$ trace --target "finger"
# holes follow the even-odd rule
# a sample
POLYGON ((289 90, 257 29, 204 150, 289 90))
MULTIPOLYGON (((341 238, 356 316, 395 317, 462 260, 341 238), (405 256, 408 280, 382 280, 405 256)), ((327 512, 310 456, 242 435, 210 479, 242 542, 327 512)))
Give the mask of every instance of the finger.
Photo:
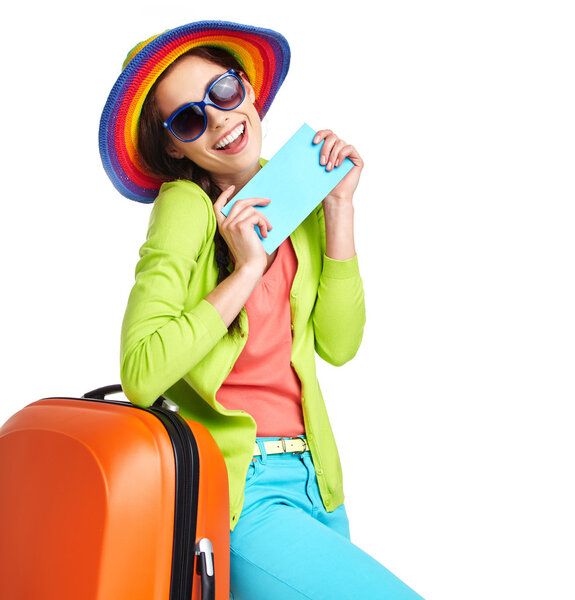
POLYGON ((313 141, 314 144, 318 144, 328 136, 328 135, 333 134, 333 131, 328 129, 321 129, 323 130, 318 130, 315 135, 313 141))
POLYGON ((263 213, 253 208, 252 211, 248 213, 248 211, 244 211, 241 216, 237 218, 235 224, 239 229, 243 226, 248 226, 252 227, 256 225, 260 228, 260 232, 266 237, 268 232, 273 228, 268 218, 263 213))
POLYGON ((271 226, 268 220, 259 218, 252 223, 252 227, 255 229, 256 225, 258 227, 261 237, 266 238, 268 237, 268 232, 271 226))
POLYGON ((249 210, 255 207, 263 207, 269 204, 272 201, 268 198, 247 198, 243 199, 237 200, 230 210, 228 214, 228 218, 235 218, 245 210, 249 210))
POLYGON ((363 160, 355 148, 351 145, 347 144, 340 150, 336 159, 335 163, 335 167, 341 166, 346 157, 357 167, 362 168, 364 167, 363 160))
POLYGON ((318 131, 314 137, 313 142, 315 144, 319 144, 324 142, 320 151, 320 165, 327 165, 327 154, 324 153, 328 150, 330 146, 326 146, 325 140, 331 136, 332 136, 332 140, 338 139, 335 135, 332 130, 327 129, 323 129, 318 131))
POLYGON ((229 239, 235 247, 242 247, 247 243, 253 242, 255 239, 259 239, 257 234, 256 227, 258 228, 259 232, 262 237, 267 237, 268 231, 271 227, 268 221, 254 214, 249 216, 234 224, 233 227, 226 229, 223 233, 225 238, 229 239))
POLYGON ((229 235, 233 237, 245 235, 246 231, 250 231, 257 224, 263 230, 267 231, 272 229, 272 225, 265 215, 253 207, 246 207, 240 212, 232 215, 231 210, 229 216, 222 225, 222 229, 226 236, 229 235))
POLYGON ((214 203, 213 206, 218 224, 225 218, 221 211, 230 199, 235 189, 235 185, 230 185, 227 189, 223 191, 214 203))
POLYGON ((331 150, 337 139, 337 137, 332 134, 325 138, 322 145, 320 152, 320 163, 322 166, 326 166, 328 161, 328 157, 331 150))
POLYGON ((320 152, 320 164, 325 167, 330 162, 329 157, 334 147, 339 141, 338 135, 331 133, 325 137, 320 152))
POLYGON ((327 162, 326 169, 328 171, 332 170, 334 167, 339 166, 337 161, 338 161, 340 154, 343 149, 347 144, 343 140, 339 139, 333 145, 327 158, 327 162))

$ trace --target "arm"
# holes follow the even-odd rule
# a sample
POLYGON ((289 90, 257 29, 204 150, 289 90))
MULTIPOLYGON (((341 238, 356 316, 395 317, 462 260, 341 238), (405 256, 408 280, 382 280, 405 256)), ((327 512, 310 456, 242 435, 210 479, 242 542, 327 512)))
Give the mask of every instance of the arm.
POLYGON ((353 219, 354 215, 353 198, 364 164, 362 159, 354 147, 341 140, 330 130, 320 130, 313 139, 315 144, 323 143, 320 154, 320 164, 326 166, 326 170, 330 171, 340 166, 346 157, 353 162, 354 166, 351 170, 323 201, 325 220, 326 246, 326 256, 338 260, 347 260, 356 255, 354 239, 353 219))
MULTIPOLYGON (((360 274, 357 254, 346 260, 336 260, 324 254, 322 267, 313 314, 313 320, 316 351, 321 358, 336 366, 342 365, 354 357, 361 343, 366 318, 365 309, 363 284, 360 274)), ((322 239, 322 248, 326 243, 326 224, 324 219, 323 208, 319 210, 318 217, 322 239)))
POLYGON ((140 259, 136 268, 136 279, 129 298, 122 325, 121 344, 121 381, 127 397, 136 404, 147 406, 185 374, 210 351, 228 329, 216 309, 203 298, 203 288, 215 287, 217 273, 198 273, 202 248, 209 243, 208 234, 215 229, 209 200, 201 195, 200 189, 182 183, 167 186, 157 199, 151 213, 147 239, 140 251, 140 259), (197 281, 198 290, 188 288, 193 273, 197 281))
POLYGON ((339 166, 347 156, 354 164, 354 167, 324 200, 319 215, 322 238, 325 253, 314 312, 314 327, 316 342, 316 350, 323 359, 335 365, 340 365, 348 361, 356 354, 362 339, 365 320, 365 310, 363 284, 360 276, 354 241, 353 217, 354 213, 353 198, 363 167, 363 161, 353 146, 347 144, 329 130, 322 130, 315 135, 314 143, 323 142, 320 157, 320 163, 330 170, 339 166))
POLYGON ((267 237, 267 231, 272 228, 268 220, 255 206, 264 206, 270 203, 269 199, 244 199, 235 203, 227 217, 222 214, 221 210, 232 196, 235 190, 234 186, 230 186, 222 193, 214 204, 213 209, 221 234, 224 238, 234 260, 234 271, 207 296, 206 300, 216 308, 225 323, 229 326, 246 302, 264 272, 267 265, 267 256, 254 227, 258 225, 263 237, 267 237))
POLYGON ((265 269, 266 257, 263 247, 254 229, 256 223, 264 233, 270 224, 254 206, 266 202, 254 199, 240 203, 224 222, 219 210, 233 193, 233 188, 228 188, 212 207, 209 199, 193 184, 180 182, 167 187, 167 192, 158 197, 151 216, 147 240, 140 252, 141 257, 136 270, 136 281, 129 298, 122 329, 121 360, 121 378, 125 393, 133 402, 142 405, 150 405, 157 397, 183 377, 204 357, 227 332, 227 328, 242 308, 265 269), (211 262, 211 255, 201 251, 212 243, 217 221, 235 258, 236 265, 233 274, 217 285, 217 273, 211 262))

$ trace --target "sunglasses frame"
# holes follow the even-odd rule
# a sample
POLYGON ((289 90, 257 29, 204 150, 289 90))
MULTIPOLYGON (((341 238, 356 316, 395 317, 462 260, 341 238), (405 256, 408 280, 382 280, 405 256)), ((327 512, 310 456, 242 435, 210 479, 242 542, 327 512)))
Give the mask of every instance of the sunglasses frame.
POLYGON ((220 76, 210 84, 202 101, 188 103, 179 108, 169 116, 167 120, 163 122, 163 127, 168 129, 173 136, 185 143, 191 142, 197 140, 205 131, 207 127, 208 119, 205 108, 207 106, 213 106, 219 110, 226 111, 234 110, 240 106, 246 97, 246 91, 243 82, 238 74, 235 70, 231 69, 220 76), (172 123, 177 116, 183 111, 193 106, 198 106, 202 113, 204 118, 204 125, 202 131, 195 137, 188 139, 183 139, 172 130, 172 123), (242 95, 241 99, 235 106, 228 108, 224 108, 216 104, 209 99, 209 95, 214 86, 223 79, 230 76, 234 77, 240 84, 242 91, 242 95))

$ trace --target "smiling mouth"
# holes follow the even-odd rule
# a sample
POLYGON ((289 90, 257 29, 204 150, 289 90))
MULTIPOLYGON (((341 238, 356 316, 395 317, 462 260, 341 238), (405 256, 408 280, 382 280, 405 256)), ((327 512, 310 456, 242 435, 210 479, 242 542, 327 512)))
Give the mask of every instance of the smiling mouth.
POLYGON ((235 128, 226 136, 219 141, 215 146, 215 150, 224 150, 231 149, 241 143, 245 129, 245 123, 241 123, 235 128))

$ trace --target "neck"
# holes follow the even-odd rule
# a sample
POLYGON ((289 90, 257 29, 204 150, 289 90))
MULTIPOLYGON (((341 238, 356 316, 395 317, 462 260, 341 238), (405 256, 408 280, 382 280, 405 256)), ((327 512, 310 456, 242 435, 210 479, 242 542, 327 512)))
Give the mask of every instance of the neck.
POLYGON ((244 171, 228 174, 211 175, 213 180, 222 191, 233 185, 235 186, 234 195, 242 189, 255 175, 261 168, 259 160, 252 167, 244 171))

